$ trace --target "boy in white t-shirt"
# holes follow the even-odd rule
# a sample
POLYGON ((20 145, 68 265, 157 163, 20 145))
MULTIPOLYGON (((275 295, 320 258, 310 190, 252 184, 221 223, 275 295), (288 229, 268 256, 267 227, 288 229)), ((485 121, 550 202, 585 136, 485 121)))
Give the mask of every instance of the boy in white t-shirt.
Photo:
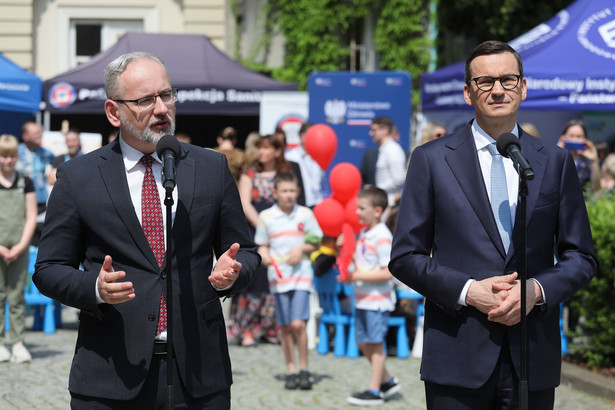
POLYGON ((347 275, 346 282, 354 283, 356 319, 356 341, 361 351, 371 364, 372 368, 369 388, 362 392, 353 394, 346 399, 349 403, 357 405, 379 405, 401 389, 397 379, 391 376, 385 368, 386 355, 383 343, 386 337, 390 312, 395 308, 395 297, 392 276, 387 267, 390 257, 392 238, 391 232, 380 219, 388 203, 386 191, 370 185, 359 192, 358 197, 357 214, 361 223, 365 225, 356 243, 354 258, 355 271, 347 275))
POLYGON ((258 246, 263 262, 268 268, 268 278, 270 291, 275 296, 275 309, 276 319, 281 329, 281 343, 287 367, 285 388, 308 390, 312 388, 313 381, 308 369, 308 342, 306 328, 306 323, 309 318, 309 296, 312 285, 313 271, 309 255, 317 249, 323 234, 313 213, 309 208, 297 205, 299 190, 297 179, 293 173, 278 173, 274 179, 274 196, 278 203, 260 213, 255 235, 255 242, 258 246), (300 370, 298 373, 295 363, 295 344, 299 355, 300 370))

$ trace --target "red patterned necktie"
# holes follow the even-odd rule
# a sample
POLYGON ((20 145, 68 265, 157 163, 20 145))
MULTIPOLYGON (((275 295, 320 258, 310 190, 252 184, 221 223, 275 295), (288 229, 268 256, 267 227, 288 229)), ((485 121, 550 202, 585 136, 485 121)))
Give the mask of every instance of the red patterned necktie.
MULTIPOLYGON (((145 173, 143 181, 141 202, 142 212, 142 227, 145 234, 158 263, 159 267, 162 267, 165 255, 164 226, 159 193, 152 170, 153 158, 149 155, 145 155, 141 158, 141 162, 145 167, 145 173)), ((167 314, 164 293, 162 293, 161 297, 157 330, 157 334, 166 329, 167 323, 167 314)))

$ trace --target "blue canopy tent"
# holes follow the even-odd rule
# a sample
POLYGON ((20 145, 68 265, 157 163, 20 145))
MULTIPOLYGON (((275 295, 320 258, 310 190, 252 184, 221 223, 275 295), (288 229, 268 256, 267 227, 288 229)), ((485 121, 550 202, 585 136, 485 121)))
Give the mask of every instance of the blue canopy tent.
MULTIPOLYGON (((547 138, 557 139, 567 119, 585 117, 590 128, 590 137, 595 140, 612 140, 615 133, 615 118, 611 115, 615 108, 615 5, 612 0, 578 0, 552 18, 509 43, 523 58, 525 75, 528 86, 528 94, 519 111, 519 122, 532 121, 547 138), (591 132, 591 121, 596 123, 595 132, 591 132)), ((421 96, 422 108, 426 121, 441 121, 451 131, 474 116, 472 108, 467 106, 463 98, 464 76, 464 62, 460 62, 421 76, 421 96)))
POLYGON ((5 133, 12 134, 19 137, 22 123, 32 118, 34 114, 39 112, 39 106, 41 101, 42 91, 42 83, 40 78, 13 63, 0 53, 0 134, 5 133))

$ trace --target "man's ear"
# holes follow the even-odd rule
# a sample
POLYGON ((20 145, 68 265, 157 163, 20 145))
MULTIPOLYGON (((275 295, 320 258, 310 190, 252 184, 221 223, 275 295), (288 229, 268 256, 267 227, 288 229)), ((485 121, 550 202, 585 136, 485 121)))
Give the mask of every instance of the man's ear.
POLYGON ((120 127, 121 123, 119 115, 119 105, 117 102, 107 99, 104 104, 105 112, 109 122, 115 127, 120 127))
POLYGON ((465 84, 464 87, 464 98, 467 105, 472 106, 473 104, 473 102, 470 94, 471 90, 469 88, 468 84, 465 84))

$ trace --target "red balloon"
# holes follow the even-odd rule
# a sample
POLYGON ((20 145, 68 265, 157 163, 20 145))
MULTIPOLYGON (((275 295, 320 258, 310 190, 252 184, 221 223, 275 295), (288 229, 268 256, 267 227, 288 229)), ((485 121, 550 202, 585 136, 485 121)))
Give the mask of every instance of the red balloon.
POLYGON ((350 163, 339 163, 331 171, 329 178, 329 184, 333 193, 333 197, 345 205, 351 198, 357 195, 360 189, 362 180, 360 172, 356 166, 350 163))
POLYGON ((345 204, 345 222, 349 223, 355 233, 359 234, 361 230, 365 225, 360 224, 359 218, 356 212, 357 208, 358 197, 355 196, 345 204))
POLYGON ((305 150, 318 164, 322 170, 326 169, 334 158, 337 148, 338 143, 336 134, 331 127, 325 124, 315 124, 307 130, 305 138, 305 150))
POLYGON ((341 233, 344 220, 344 206, 332 198, 326 198, 314 207, 314 214, 324 234, 331 237, 337 237, 341 233))
POLYGON ((342 229, 344 241, 342 246, 340 252, 337 262, 341 279, 344 280, 346 279, 349 267, 353 256, 355 252, 356 239, 354 234, 353 229, 349 223, 344 223, 342 229))

